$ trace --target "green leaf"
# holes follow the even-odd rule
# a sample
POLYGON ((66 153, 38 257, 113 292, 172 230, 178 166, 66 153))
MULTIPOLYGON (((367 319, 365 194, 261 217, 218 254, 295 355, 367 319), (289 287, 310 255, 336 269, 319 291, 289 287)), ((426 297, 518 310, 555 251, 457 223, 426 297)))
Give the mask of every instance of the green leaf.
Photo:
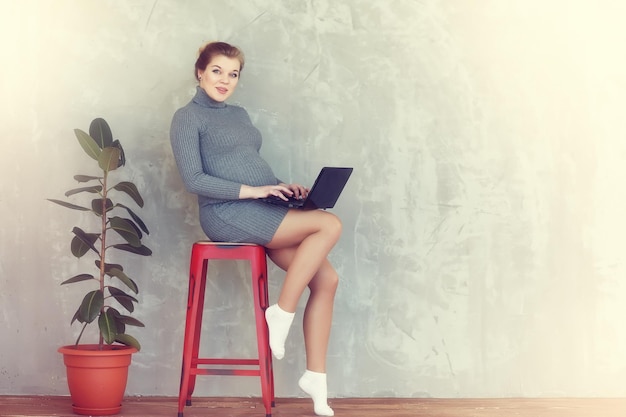
MULTIPOLYGON (((104 269, 107 274, 112 268, 116 268, 122 271, 123 271, 123 269, 122 265, 116 264, 105 263, 105 267, 104 269)), ((100 264, 101 264, 99 259, 96 259, 95 262, 96 267, 99 269, 100 269, 100 264)))
POLYGON ((116 337, 116 341, 117 341, 125 345, 134 347, 135 348, 139 351, 141 350, 141 347, 138 341, 133 337, 129 335, 124 333, 125 334, 118 334, 116 337))
MULTIPOLYGON (((99 199, 93 199, 91 202, 92 211, 94 211, 97 215, 101 216, 103 215, 102 210, 102 205, 103 199, 101 198, 97 198, 99 199)), ((106 199, 105 204, 105 208, 106 212, 107 212, 113 209, 113 204, 111 200, 110 199, 106 199)))
POLYGON ((89 134, 95 141, 101 149, 111 146, 113 142, 112 133, 110 128, 108 124, 104 119, 100 118, 95 118, 91 123, 89 129, 89 134))
POLYGON ((76 236, 74 236, 71 241, 71 252, 76 258, 80 258, 86 254, 90 249, 89 245, 85 244, 85 242, 76 236))
POLYGON ((60 285, 62 285, 72 283, 85 281, 94 279, 94 276, 89 274, 79 274, 62 282, 60 285))
POLYGON ((95 290, 88 293, 84 298, 80 306, 78 318, 83 322, 91 323, 99 314, 104 304, 104 298, 103 294, 101 290, 95 290))
POLYGON ((77 320, 81 323, 85 323, 84 322, 80 317, 80 306, 76 311, 72 319, 70 324, 73 324, 75 320, 76 322, 77 320))
POLYGON ((130 219, 126 218, 125 218, 133 228, 139 239, 140 240, 142 239, 143 235, 142 231, 141 230, 135 223, 135 222, 130 219))
POLYGON ((76 181, 81 182, 86 182, 94 180, 99 180, 103 177, 90 176, 86 175, 76 175, 73 177, 76 181))
POLYGON ((144 256, 148 256, 152 255, 152 251, 147 247, 143 245, 139 247, 134 247, 128 244, 116 244, 111 247, 121 250, 133 253, 139 255, 144 256))
POLYGON ((118 289, 114 287, 109 286, 108 288, 110 293, 115 299, 117 301, 128 311, 132 313, 134 310, 134 306, 133 302, 137 302, 137 299, 131 296, 123 291, 118 289))
POLYGON ((116 318, 122 316, 122 315, 118 310, 113 307, 109 307, 107 311, 110 311, 116 318))
POLYGON ((72 231, 79 240, 80 242, 72 240, 72 251, 73 255, 79 258, 87 252, 80 244, 81 243, 85 245, 99 255, 100 254, 94 245, 98 238, 99 238, 99 234, 87 233, 78 227, 73 227, 72 231))
POLYGON ((108 147, 102 150, 100 155, 98 159, 98 163, 101 169, 106 172, 112 171, 118 168, 119 164, 120 154, 121 151, 118 148, 108 147))
POLYGON ((100 315, 98 320, 98 324, 100 331, 100 333, 107 344, 110 344, 114 342, 118 331, 117 329, 115 316, 108 309, 105 313, 100 315))
POLYGON ((125 333, 126 329, 126 325, 122 322, 118 320, 117 315, 115 319, 116 320, 115 325, 116 325, 118 334, 122 334, 125 333))
POLYGON ((143 207, 144 202, 137 188, 134 183, 125 181, 119 183, 113 187, 114 189, 127 194, 132 198, 139 207, 143 207))
POLYGON ((115 324, 117 329, 117 332, 120 334, 125 333, 126 325, 118 318, 122 316, 121 314, 118 310, 113 307, 108 306, 110 307, 106 310, 112 314, 115 320, 115 324))
MULTIPOLYGON (((134 219, 126 218, 121 218, 127 222, 128 222, 128 226, 132 228, 138 239, 141 240, 143 236, 142 230, 140 228, 133 220, 134 219)), ((115 207, 124 207, 121 205, 116 203, 115 207)))
POLYGON ((141 247, 141 242, 134 225, 129 220, 119 217, 115 216, 110 218, 110 224, 112 229, 114 230, 123 238, 133 247, 141 247))
POLYGON ((126 163, 125 153, 121 144, 119 140, 115 140, 111 146, 119 149, 120 151, 120 158, 118 167, 124 166, 126 163))
POLYGON ((53 199, 47 199, 47 200, 64 207, 76 210, 85 211, 90 211, 90 209, 59 200, 53 199))
POLYGON ((138 293, 138 288, 135 282, 130 278, 122 271, 119 269, 115 268, 111 268, 107 273, 110 277, 111 276, 115 277, 119 279, 136 294, 138 293))
POLYGON ((149 229, 148 231, 147 227, 140 217, 135 214, 131 209, 126 206, 122 204, 117 204, 117 206, 121 207, 126 209, 129 214, 138 226, 147 234, 149 234, 149 229))
POLYGON ((94 160, 98 161, 100 156, 102 152, 100 148, 94 139, 85 132, 80 129, 74 129, 75 134, 81 146, 85 152, 89 156, 94 160))
POLYGON ((140 321, 130 316, 124 315, 117 315, 116 317, 117 321, 123 323, 127 325, 138 327, 145 327, 145 325, 140 321))
POLYGON ((68 197, 75 194, 83 192, 96 193, 98 193, 102 191, 102 186, 100 185, 94 185, 96 186, 84 187, 78 188, 70 190, 65 193, 65 196, 68 197))

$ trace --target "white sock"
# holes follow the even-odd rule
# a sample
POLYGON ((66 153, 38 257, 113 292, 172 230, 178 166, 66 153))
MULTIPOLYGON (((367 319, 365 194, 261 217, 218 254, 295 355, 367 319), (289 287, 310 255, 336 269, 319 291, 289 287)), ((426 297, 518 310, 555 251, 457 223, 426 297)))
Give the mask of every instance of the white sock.
POLYGON ((283 358, 285 353, 284 343, 286 339, 295 314, 282 310, 278 304, 274 304, 266 309, 265 316, 269 331, 269 339, 270 347, 274 356, 279 360, 283 358))
POLYGON ((303 376, 300 378, 299 383, 300 388, 310 396, 314 403, 314 410, 316 415, 323 416, 334 416, 334 412, 327 402, 327 387, 326 374, 306 370, 303 376))

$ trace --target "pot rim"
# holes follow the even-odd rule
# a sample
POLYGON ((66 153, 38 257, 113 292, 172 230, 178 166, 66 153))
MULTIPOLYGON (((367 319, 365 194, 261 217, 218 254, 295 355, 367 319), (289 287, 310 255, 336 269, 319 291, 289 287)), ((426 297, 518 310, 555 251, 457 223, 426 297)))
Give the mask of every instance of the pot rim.
POLYGON ((111 356, 132 354, 137 352, 137 349, 131 346, 124 345, 120 344, 104 345, 101 351, 98 344, 80 344, 78 345, 66 345, 58 348, 58 353, 81 356, 111 356))

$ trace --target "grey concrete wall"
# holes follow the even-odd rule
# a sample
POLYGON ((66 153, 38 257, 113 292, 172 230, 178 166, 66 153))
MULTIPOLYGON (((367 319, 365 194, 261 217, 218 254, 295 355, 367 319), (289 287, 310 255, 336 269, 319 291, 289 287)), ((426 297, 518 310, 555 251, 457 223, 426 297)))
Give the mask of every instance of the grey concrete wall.
MULTIPOLYGON (((623 107, 626 78, 625 32, 626 5, 616 1, 462 1, 270 0, 243 1, 1 0, 0 5, 0 175, 0 394, 66 394, 63 365, 56 347, 73 342, 79 328, 68 326, 83 289, 58 286, 61 281, 88 266, 72 258, 67 247, 77 215, 43 200, 62 197, 76 172, 89 173, 90 162, 76 145, 72 128, 86 128, 93 117, 103 116, 125 146, 129 162, 124 175, 137 183, 147 202, 141 213, 152 232, 145 243, 155 251, 151 259, 120 258, 141 288, 137 315, 148 327, 135 333, 145 348, 134 357, 128 394, 176 395, 179 378, 189 247, 201 237, 194 198, 184 191, 171 155, 168 134, 172 113, 190 99, 194 89, 192 70, 196 49, 205 41, 220 39, 238 44, 247 54, 247 64, 233 102, 245 106, 266 139, 262 152, 282 179, 308 183, 323 165, 351 165, 356 170, 335 211, 345 223, 345 233, 331 256, 341 276, 329 361, 329 388, 331 396, 626 396, 625 262, 623 240, 626 231, 624 187, 626 147, 623 107)), ((252 354, 254 341, 249 305, 246 265, 218 263, 212 271, 205 340, 218 343, 202 348, 207 352, 252 354)), ((300 395, 295 383, 304 366, 302 331, 294 326, 286 359, 275 364, 278 396, 300 395)), ((259 395, 257 380, 202 380, 199 395, 259 395)), ((272 299, 276 298, 282 274, 272 267, 272 299)))

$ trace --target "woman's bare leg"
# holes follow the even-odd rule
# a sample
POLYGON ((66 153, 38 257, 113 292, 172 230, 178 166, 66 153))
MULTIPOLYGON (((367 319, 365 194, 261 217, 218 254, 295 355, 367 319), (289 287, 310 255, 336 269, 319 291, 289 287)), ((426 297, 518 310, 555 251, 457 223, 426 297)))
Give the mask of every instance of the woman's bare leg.
POLYGON ((273 239, 265 246, 271 251, 278 249, 295 248, 292 258, 286 270, 286 277, 278 301, 279 306, 286 312, 295 312, 299 300, 305 289, 326 260, 329 253, 341 235, 341 222, 337 217, 330 213, 319 210, 308 211, 290 210, 276 232, 273 239))
POLYGON ((284 344, 290 328, 298 302, 305 289, 326 260, 328 254, 339 238, 341 231, 341 223, 337 217, 330 213, 318 210, 307 211, 299 210, 290 210, 284 218, 271 241, 265 245, 269 252, 277 253, 281 250, 289 249, 289 258, 284 261, 286 275, 277 304, 270 306, 265 313, 270 333, 270 346, 275 357, 280 360, 284 355, 284 344))
MULTIPOLYGON (((322 373, 326 373, 326 358, 331 329, 334 299, 338 283, 338 276, 331 264, 325 259, 320 268, 309 283, 310 294, 305 309, 303 321, 306 354, 307 370, 322 373)), ((288 269, 296 252, 296 248, 284 248, 286 249, 268 250, 268 254, 274 263, 284 270, 288 269)))
POLYGON ((315 372, 326 373, 326 358, 331 329, 335 294, 338 284, 338 277, 335 271, 328 261, 326 260, 312 281, 309 283, 310 293, 304 313, 303 325, 307 362, 307 369, 315 372))
MULTIPOLYGON (((338 276, 331 264, 325 259, 322 264, 309 283, 310 294, 305 309, 303 323, 306 353, 307 370, 299 381, 299 385, 313 400, 315 414, 322 416, 333 416, 334 412, 327 402, 326 357, 331 328, 334 299, 338 283, 338 276)), ((268 255, 282 269, 288 270, 297 252, 297 248, 289 248, 268 250, 268 255)))

